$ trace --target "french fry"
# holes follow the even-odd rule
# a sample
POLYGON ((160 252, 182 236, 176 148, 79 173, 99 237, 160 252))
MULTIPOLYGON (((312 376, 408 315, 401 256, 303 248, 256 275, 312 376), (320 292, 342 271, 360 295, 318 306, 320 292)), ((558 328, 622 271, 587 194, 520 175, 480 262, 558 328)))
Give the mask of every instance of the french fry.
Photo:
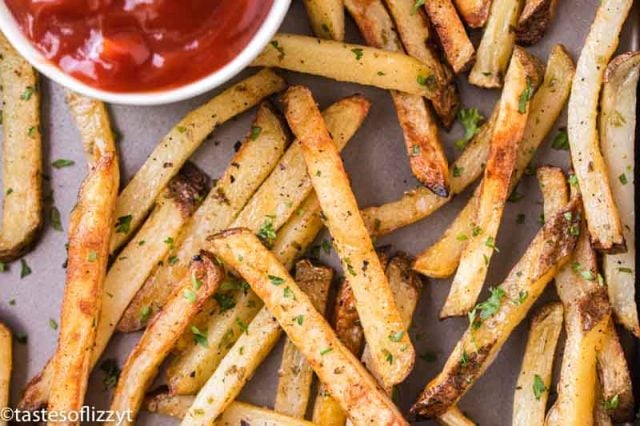
POLYGON ((340 41, 344 39, 345 28, 344 17, 344 7, 341 0, 304 0, 305 7, 312 26, 313 31, 316 36, 325 39, 340 41))
POLYGON ((436 95, 435 87, 421 83, 432 80, 433 71, 429 66, 410 56, 397 52, 390 52, 370 47, 292 34, 277 34, 266 48, 253 62, 252 66, 275 67, 297 72, 321 76, 335 80, 350 82, 413 94, 431 98, 436 95))
POLYGON ((358 206, 350 186, 342 161, 309 90, 300 86, 294 86, 284 94, 285 114, 290 127, 302 143, 303 154, 310 176, 343 268, 349 275, 350 284, 353 289, 359 314, 368 343, 372 350, 373 362, 385 383, 390 385, 399 383, 408 375, 413 366, 415 354, 377 255, 359 212, 358 206))
POLYGON ((440 425, 445 426, 473 426, 476 424, 474 422, 467 418, 461 410, 455 406, 454 406, 438 417, 436 420, 440 425))
POLYGON ((513 30, 516 24, 522 8, 522 0, 504 0, 500 1, 493 1, 487 23, 477 53, 477 58, 469 75, 469 83, 486 88, 494 88, 501 87, 515 44, 515 34, 513 30))
POLYGON ((563 324, 563 311, 562 304, 556 302, 543 306, 535 315, 531 321, 527 343, 521 367, 514 394, 512 425, 519 426, 526 426, 534 424, 540 425, 544 424, 545 413, 552 376, 553 361, 558 340, 563 324))
POLYGON ((635 207, 634 200, 635 188, 634 173, 636 113, 636 90, 640 73, 640 52, 620 55, 610 63, 606 73, 600 107, 599 129, 601 149, 607 168, 614 200, 619 210, 623 226, 623 234, 628 246, 627 252, 622 254, 608 255, 603 256, 603 271, 615 319, 631 332, 640 338, 640 326, 638 318, 638 310, 635 300, 636 267, 635 256, 635 207))
POLYGON ((597 114, 601 88, 606 67, 617 46, 621 29, 632 5, 633 0, 605 0, 599 3, 598 10, 578 62, 568 109, 568 133, 573 167, 582 193, 587 224, 593 245, 598 250, 609 253, 624 251, 625 245, 623 228, 613 196, 605 162, 601 153, 599 137, 597 131, 597 114))
MULTIPOLYGON (((302 354, 289 339, 285 340, 283 351, 274 406, 274 411, 296 418, 304 419, 306 413, 311 391, 311 386, 313 378, 313 370, 302 354)), ((296 266, 296 282, 304 293, 308 295, 315 309, 324 316, 325 314, 328 294, 333 277, 333 269, 324 267, 315 267, 309 260, 300 260, 296 266)))
POLYGON ((634 407, 634 400, 631 376, 624 352, 613 324, 610 322, 607 328, 603 339, 602 344, 597 356, 597 367, 601 389, 601 396, 603 400, 606 412, 615 423, 619 423, 632 422, 635 416, 634 407))
MULTIPOLYGON (((9 407, 10 401, 9 397, 10 389, 10 384, 12 368, 12 335, 10 329, 0 322, 0 410, 5 410, 9 407)), ((4 415, 2 420, 0 418, 0 426, 8 426, 8 421, 4 420, 4 415)))
POLYGON ((458 11, 468 26, 472 28, 483 28, 488 18, 492 0, 453 0, 458 11))
POLYGON ((2 183, 4 187, 3 194, 2 221, 0 231, 0 262, 7 262, 15 260, 26 252, 35 239, 42 225, 42 155, 40 121, 40 94, 37 74, 28 62, 17 53, 6 38, 0 33, 0 76, 3 88, 3 118, 2 183))
MULTIPOLYGON (((109 422, 113 425, 126 424, 135 424, 134 420, 142 404, 146 390, 152 383, 162 362, 173 346, 176 341, 188 326, 190 321, 201 308, 207 298, 211 296, 219 286, 224 276, 224 271, 218 264, 214 257, 204 251, 192 259, 190 269, 191 275, 185 278, 181 284, 177 286, 161 312, 156 315, 129 356, 118 381, 114 394, 110 409, 116 412, 128 413, 128 419, 121 423, 109 422)), ((195 336, 202 338, 198 330, 192 330, 195 336)))
POLYGON ((470 316, 470 326, 455 347, 441 372, 427 386, 418 400, 411 409, 412 413, 428 417, 434 417, 442 414, 455 404, 483 373, 493 360, 513 330, 525 317, 529 310, 558 270, 567 260, 575 245, 577 238, 569 230, 577 225, 578 200, 574 200, 556 214, 548 218, 546 223, 533 240, 522 257, 499 287, 492 290, 490 299, 477 306, 470 316))
MULTIPOLYGON (((449 194, 448 169, 448 162, 439 138, 438 128, 432 113, 422 97, 394 91, 389 91, 395 106, 398 119, 403 132, 407 153, 412 171, 417 180, 437 195, 447 198, 449 194)), ((381 0, 345 0, 344 4, 358 26, 367 43, 371 46, 389 51, 403 52, 403 48, 396 34, 393 22, 381 0)))
POLYGON ((440 314, 441 318, 467 314, 473 307, 482 289, 493 253, 497 249, 495 243, 517 159, 517 148, 523 138, 534 90, 541 83, 537 60, 526 53, 521 48, 516 48, 513 54, 511 64, 507 73, 505 85, 500 101, 498 115, 491 141, 487 165, 477 201, 477 212, 473 222, 473 229, 462 252, 459 265, 453 280, 449 294, 440 314))
MULTIPOLYGON (((544 80, 532 100, 523 138, 517 149, 516 164, 513 178, 510 183, 510 192, 513 191, 540 145, 550 132, 555 122, 561 113, 568 98, 575 68, 572 60, 561 45, 556 45, 552 50, 547 65, 544 80)), ((417 257, 414 269, 427 276, 435 278, 445 278, 451 276, 457 268, 468 237, 472 232, 472 223, 477 211, 478 188, 472 198, 458 215, 439 240, 417 257)), ((474 144, 483 145, 482 151, 472 156, 485 163, 488 153, 489 137, 485 138, 475 137, 460 159, 464 158, 474 144)), ((469 165, 463 166, 454 166, 458 170, 469 165)), ((467 172, 466 168, 461 173, 467 172)), ((457 181, 453 181, 454 187, 457 181)))
POLYGON ((466 32, 463 24, 451 0, 432 0, 424 2, 424 8, 439 37, 440 42, 446 57, 449 63, 452 67, 455 73, 460 73, 468 69, 474 60, 476 52, 466 32))
POLYGON ((543 37, 554 18, 559 0, 525 0, 524 7, 515 28, 516 41, 521 45, 528 46, 536 44, 543 37))
MULTIPOLYGON (((386 425, 407 424, 398 410, 390 400, 376 385, 373 379, 364 368, 340 341, 323 317, 314 309, 309 299, 300 289, 284 268, 250 231, 238 229, 225 231, 211 239, 211 244, 216 254, 229 266, 246 279, 293 342, 304 355, 322 382, 328 384, 330 392, 349 414, 351 420, 356 424, 368 424, 373 423, 386 425)), ((210 409, 215 403, 207 403, 215 389, 205 386, 200 392, 183 421, 183 425, 196 424, 204 424, 217 416, 219 411, 210 409), (198 415, 199 410, 205 410, 204 415, 198 415)))
POLYGON ((612 426, 613 424, 605 406, 605 401, 602 395, 600 383, 596 383, 596 402, 594 406, 593 421, 593 426, 612 426))
POLYGON ((160 192, 199 146, 216 127, 259 103, 263 99, 282 90, 285 86, 285 81, 271 70, 263 70, 250 77, 230 87, 200 107, 187 114, 163 139, 149 156, 146 161, 120 194, 115 215, 116 219, 127 222, 129 231, 124 233, 120 227, 113 230, 111 248, 112 252, 124 244, 143 222, 160 192))
MULTIPOLYGON (((68 234, 68 262, 64 296, 61 311, 61 322, 57 348, 53 360, 53 369, 48 408, 51 411, 64 412, 79 411, 83 404, 90 368, 92 349, 96 341, 97 322, 100 314, 109 254, 110 241, 120 177, 117 153, 111 133, 103 130, 100 135, 106 137, 94 145, 96 161, 91 164, 88 173, 80 187, 76 205, 71 215, 68 234)), ((87 131, 92 135, 91 130, 80 128, 87 131)), ((102 122, 108 124, 107 119, 102 122)))
POLYGON ((385 0, 386 5, 396 25, 398 33, 406 51, 410 55, 429 65, 433 70, 433 74, 437 88, 437 93, 431 100, 434 110, 446 128, 450 128, 453 123, 460 105, 459 95, 452 71, 448 65, 442 62, 438 54, 432 45, 434 44, 433 33, 430 29, 423 10, 415 8, 415 0, 385 0))
MULTIPOLYGON (((228 407, 215 424, 223 426, 234 426, 247 424, 253 426, 271 426, 275 425, 288 426, 312 426, 313 423, 287 416, 265 408, 259 407, 242 402, 236 401, 230 403, 228 407)), ((147 397, 144 402, 144 409, 150 412, 178 418, 183 418, 196 397, 188 395, 171 395, 169 392, 147 397)))
POLYGON ((179 234, 166 236, 170 250, 139 292, 138 292, 118 324, 118 331, 129 332, 141 329, 163 305, 175 287, 188 273, 188 267, 191 257, 202 249, 206 237, 228 227, 261 184, 276 167, 289 141, 282 123, 268 103, 263 103, 259 108, 251 128, 260 130, 251 130, 225 172, 186 225, 179 234), (144 317, 139 314, 146 311, 144 317))

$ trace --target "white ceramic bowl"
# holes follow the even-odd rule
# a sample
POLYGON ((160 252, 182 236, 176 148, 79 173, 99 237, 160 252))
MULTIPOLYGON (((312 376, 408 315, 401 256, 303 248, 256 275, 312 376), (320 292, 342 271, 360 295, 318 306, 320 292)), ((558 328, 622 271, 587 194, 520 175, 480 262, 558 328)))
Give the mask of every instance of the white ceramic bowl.
POLYGON ((19 52, 40 72, 52 80, 78 93, 107 102, 117 104, 140 105, 156 105, 170 103, 188 99, 218 87, 232 78, 249 65, 268 43, 279 28, 287 12, 291 0, 274 0, 272 7, 263 23, 246 47, 229 63, 205 77, 201 79, 183 86, 169 89, 148 92, 130 93, 111 92, 92 87, 77 79, 65 73, 54 64, 49 61, 33 46, 29 40, 21 31, 15 19, 4 1, 0 0, 0 29, 19 52))

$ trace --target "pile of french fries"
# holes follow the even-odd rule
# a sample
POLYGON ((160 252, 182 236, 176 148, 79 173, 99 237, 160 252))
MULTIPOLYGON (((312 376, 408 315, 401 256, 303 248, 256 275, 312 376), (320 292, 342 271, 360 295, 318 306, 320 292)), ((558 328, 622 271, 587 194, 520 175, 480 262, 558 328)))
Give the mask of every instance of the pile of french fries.
MULTIPOLYGON (((631 376, 615 326, 616 322, 640 338, 635 292, 634 148, 640 52, 629 52, 612 59, 633 0, 601 0, 577 66, 562 45, 554 46, 545 64, 523 47, 538 43, 554 19, 558 0, 304 0, 315 37, 278 33, 251 66, 263 68, 223 91, 178 121, 120 193, 117 150, 106 105, 70 92, 66 100, 79 132, 88 167, 68 227, 68 264, 57 349, 40 373, 29 382, 17 406, 24 410, 81 411, 89 378, 115 332, 143 331, 115 382, 110 409, 131 414, 129 425, 142 410, 178 418, 182 425, 373 425, 406 425, 410 419, 431 418, 444 425, 474 425, 457 405, 495 359, 513 331, 532 312, 527 343, 514 392, 512 425, 603 425, 631 420, 635 414, 631 376), (360 209, 339 153, 362 126, 372 105, 363 95, 347 96, 320 112, 309 88, 289 85, 272 67, 388 89, 402 130, 410 168, 421 186, 384 205, 360 209), (543 221, 535 237, 500 285, 490 288, 488 299, 478 302, 492 259, 498 258, 497 240, 506 203, 568 102, 567 132, 560 141, 570 149, 571 169, 542 166, 536 171, 544 201, 543 221), (440 318, 467 316, 470 323, 437 376, 430 379, 408 413, 402 413, 392 398, 394 389, 412 373, 416 355, 409 331, 424 283, 422 277, 453 278, 440 318), (478 181, 472 196, 440 238, 416 257, 375 248, 375 238, 424 219, 478 181), (213 181, 188 159, 216 127, 255 106, 255 119, 221 178, 213 181), (284 334, 285 340, 273 410, 237 401, 241 391, 284 334), (468 82, 485 89, 503 89, 491 115, 483 124, 476 111, 461 110, 456 77, 469 69, 468 82), (337 271, 304 257, 325 225, 339 260, 343 279, 335 286, 337 271), (438 131, 450 128, 455 118, 474 122, 467 128, 461 155, 449 165, 438 131), (345 13, 353 18, 367 45, 345 43, 345 13), (566 335, 555 394, 552 398, 554 362, 563 327, 566 335), (550 281, 554 281, 559 301, 533 308, 550 281), (468 28, 484 28, 477 48, 471 41, 468 28), (269 98, 279 93, 280 109, 269 98), (152 390, 159 374, 164 384, 152 390)), ((42 225, 40 103, 37 74, 0 36, 0 76, 3 82, 3 180, 5 192, 0 241, 0 263, 16 260, 32 246, 42 225)), ((11 331, 0 322, 0 409, 9 406, 9 385, 12 366, 11 331)))

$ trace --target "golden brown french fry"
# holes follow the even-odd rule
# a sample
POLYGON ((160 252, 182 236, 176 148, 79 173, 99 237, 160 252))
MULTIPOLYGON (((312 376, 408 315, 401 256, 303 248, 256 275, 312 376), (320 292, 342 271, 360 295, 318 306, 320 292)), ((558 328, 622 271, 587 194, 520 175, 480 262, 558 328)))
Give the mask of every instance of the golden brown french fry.
POLYGON ((298 72, 321 76, 339 81, 343 81, 378 87, 383 89, 396 90, 429 98, 435 95, 435 88, 423 83, 432 79, 433 71, 429 66, 410 56, 397 52, 390 52, 370 47, 292 34, 277 34, 266 48, 253 62, 252 66, 276 67, 298 72))
POLYGON ((284 94, 285 114, 290 127, 302 143, 303 155, 317 196, 344 270, 348 275, 356 300, 358 311, 368 343, 372 350, 373 362, 386 384, 391 385, 399 383, 409 374, 414 362, 415 354, 378 257, 359 213, 359 209, 348 180, 342 161, 309 90, 300 86, 293 86, 284 94))
POLYGON ((453 0, 458 11, 468 26, 472 28, 479 28, 484 27, 489 15, 490 8, 492 1, 490 0, 453 0))
POLYGON ((463 24, 451 0, 433 0, 424 2, 424 7, 431 22, 435 28, 447 60, 452 67, 455 73, 460 73, 468 69, 474 60, 476 52, 466 32, 463 24))
POLYGON ((482 289, 493 253, 497 248, 495 243, 517 159, 517 148, 523 138, 534 90, 539 85, 541 77, 536 59, 519 48, 515 48, 506 78, 505 85, 500 101, 498 115, 491 141, 488 160, 477 201, 477 212, 473 222, 473 229, 462 252, 459 265, 453 280, 449 294, 440 314, 441 318, 467 314, 473 307, 482 289))
POLYGON ((250 77, 233 85, 184 117, 161 141, 119 196, 115 216, 119 223, 127 223, 127 232, 121 227, 117 227, 113 230, 111 251, 114 251, 128 240, 142 223, 146 217, 158 195, 191 155, 217 126, 256 105, 263 99, 282 90, 285 86, 285 81, 271 70, 263 70, 250 77))
MULTIPOLYGON (((228 407, 222 415, 216 420, 215 424, 221 426, 235 426, 240 425, 263 426, 272 426, 276 425, 285 426, 312 426, 313 423, 281 414, 275 411, 238 401, 233 401, 228 407)), ((169 393, 163 393, 147 397, 144 402, 144 409, 150 412, 178 418, 183 418, 196 397, 188 395, 173 395, 169 393)))
POLYGON ((624 251, 625 243, 622 224, 613 196, 605 162, 599 147, 600 142, 597 130, 597 114, 601 88, 607 64, 617 47, 620 31, 632 5, 633 0, 604 0, 599 3, 598 9, 578 62, 568 109, 568 132, 572 162, 583 197, 584 208, 591 239, 595 249, 610 253, 624 251))
MULTIPOLYGON (((12 368, 12 335, 10 329, 0 322, 0 410, 5 410, 9 407, 10 401, 9 397, 10 389, 10 384, 12 368)), ((8 421, 4 420, 5 416, 0 421, 0 426, 8 426, 8 421)))
POLYGON ((94 154, 97 160, 92 164, 80 188, 76 205, 71 215, 68 237, 68 262, 64 297, 62 302, 60 331, 57 348, 53 361, 52 384, 48 407, 50 411, 67 412, 80 410, 84 400, 90 368, 92 349, 95 343, 97 324, 100 313, 109 253, 110 241, 120 177, 117 154, 112 136, 109 131, 103 131, 105 139, 93 147, 99 152, 94 154))
POLYGON ((516 41, 521 45, 528 46, 535 44, 543 37, 554 18, 559 0, 525 0, 524 7, 515 28, 516 41))
POLYGON ((546 305, 536 312, 531 321, 527 343, 514 394, 512 425, 517 426, 540 425, 544 423, 545 413, 552 376, 553 363, 556 347, 563 323, 563 311, 562 304, 555 302, 546 305))
MULTIPOLYGON (((218 287, 224 276, 224 271, 213 256, 203 251, 198 256, 193 257, 190 267, 190 276, 185 278, 175 290, 161 312, 156 315, 129 356, 118 381, 114 394, 110 409, 116 412, 128 413, 128 419, 120 424, 135 424, 135 418, 142 404, 146 390, 152 383, 161 364, 177 340, 188 326, 190 321, 201 308, 207 298, 211 297, 218 287)), ((192 329, 194 336, 202 338, 200 330, 192 329)), ((108 424, 117 425, 117 421, 108 424)))
MULTIPOLYGON (((428 106, 422 97, 394 91, 390 91, 396 110, 398 119, 403 132, 406 147, 412 172, 418 181, 437 195, 447 198, 449 194, 448 169, 448 162, 440 141, 437 125, 428 106)), ((357 24, 368 45, 390 51, 403 52, 403 48, 396 34, 393 22, 381 0, 345 0, 344 5, 357 24)))
POLYGON ((436 421, 443 426, 473 426, 476 424, 466 417, 458 407, 454 406, 448 410, 443 414, 437 417, 436 421))
POLYGON ((622 346, 620 342, 614 326, 611 321, 607 328, 603 339, 602 344, 597 356, 597 363, 599 379, 599 383, 601 386, 601 394, 604 404, 606 412, 615 423, 623 423, 633 421, 635 415, 634 408, 634 400, 631 376, 622 346))
POLYGON ((317 37, 339 41, 343 41, 345 32, 344 13, 344 7, 341 0, 304 0, 305 7, 314 33, 317 37))
MULTIPOLYGON (((300 289, 284 268, 271 253, 267 251, 254 234, 247 230, 236 229, 226 231, 212 238, 211 243, 215 253, 229 266, 246 279, 293 342, 305 356, 321 381, 327 384, 332 395, 349 414, 351 420, 358 425, 362 424, 403 425, 407 424, 398 410, 390 400, 376 385, 373 379, 351 353, 339 340, 324 318, 314 309, 309 299, 300 289)), ((216 390, 205 386, 198 395, 182 425, 203 424, 220 413, 208 409, 213 405, 208 403, 209 393, 216 390), (204 415, 198 415, 200 409, 205 410, 204 415)))
POLYGON ((436 93, 431 100, 434 110, 446 128, 450 128, 454 121, 460 104, 459 95, 452 71, 448 65, 442 62, 437 52, 432 46, 434 39, 433 33, 430 29, 424 11, 420 8, 415 9, 415 0, 385 0, 385 4, 393 18, 403 45, 408 54, 427 64, 432 68, 436 86, 436 93))
POLYGON ((42 225, 42 156, 40 122, 40 94, 37 74, 30 64, 16 52, 4 35, 0 34, 0 77, 2 81, 3 103, 3 116, 2 183, 4 187, 3 195, 2 220, 0 231, 0 262, 8 262, 16 259, 26 252, 36 237, 42 225))
POLYGON ((163 305, 175 287, 188 273, 188 267, 191 257, 202 249, 206 237, 228 227, 262 183, 275 168, 288 144, 289 140, 281 121, 268 103, 263 103, 259 108, 251 127, 250 131, 225 172, 180 233, 165 236, 171 249, 132 301, 118 324, 118 331, 129 332, 141 329, 163 305), (140 312, 146 313, 143 317, 140 312))
MULTIPOLYGON (((286 339, 283 351, 274 406, 274 411, 296 418, 304 419, 306 413, 311 391, 311 386, 313 378, 313 369, 307 362, 304 356, 289 339, 286 339)), ((330 267, 317 267, 307 260, 301 260, 296 265, 296 282, 304 293, 308 296, 316 310, 323 315, 325 315, 327 299, 334 272, 330 267)))
POLYGON ((606 74, 600 106, 599 130, 602 153, 606 164, 614 200, 619 210, 623 226, 623 234, 627 244, 627 253, 607 255, 603 256, 603 271, 615 319, 631 332, 640 338, 640 324, 638 318, 638 310, 635 300, 636 267, 635 256, 635 205, 634 201, 635 187, 634 173, 636 113, 636 90, 640 73, 640 52, 621 54, 609 64, 606 74))
POLYGON ((605 401, 602 396, 601 387, 600 383, 596 383, 596 402, 594 406, 593 421, 593 426, 612 426, 613 424, 605 406, 605 401))
POLYGON ((434 417, 442 414, 455 404, 483 373, 492 362, 512 331, 525 317, 529 310, 558 270, 565 262, 574 248, 577 237, 571 234, 570 229, 578 224, 578 200, 574 200, 556 214, 550 217, 531 243, 522 257, 499 287, 492 289, 490 298, 476 307, 470 317, 470 326, 457 344, 441 372, 427 386, 418 400, 411 409, 412 413, 428 417, 434 417))
POLYGON ((492 2, 490 13, 477 53, 475 62, 469 76, 469 83, 486 88, 492 88, 501 87, 515 44, 515 34, 513 30, 516 24, 522 8, 522 0, 503 0, 492 2))
MULTIPOLYGON (((544 80, 531 102, 530 111, 523 138, 517 149, 516 164, 513 178, 510 183, 510 192, 513 191, 540 145, 547 136, 564 107, 568 98, 575 69, 572 59, 561 45, 556 45, 552 50, 547 65, 544 80)), ((451 276, 458 266, 461 254, 472 231, 472 223, 477 211, 478 188, 472 198, 448 228, 440 239, 417 257, 414 269, 427 276, 437 278, 445 278, 451 276)), ((473 156, 479 160, 475 163, 485 162, 488 152, 488 138, 475 137, 466 151, 461 155, 460 160, 465 157, 474 144, 482 145, 485 149, 473 156)), ((455 162, 454 168, 466 167, 455 162)))

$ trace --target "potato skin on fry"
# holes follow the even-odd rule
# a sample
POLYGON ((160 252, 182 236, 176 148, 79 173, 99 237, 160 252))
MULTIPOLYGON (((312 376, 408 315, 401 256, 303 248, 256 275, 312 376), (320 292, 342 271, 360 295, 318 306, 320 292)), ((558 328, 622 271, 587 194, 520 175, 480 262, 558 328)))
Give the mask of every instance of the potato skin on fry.
POLYGON ((524 8, 521 13, 515 30, 516 38, 517 43, 524 46, 530 46, 535 44, 541 40, 554 19, 559 0, 526 0, 524 8))
POLYGON ((470 28, 482 28, 485 24, 487 20, 492 2, 492 0, 453 0, 460 14, 470 28))

